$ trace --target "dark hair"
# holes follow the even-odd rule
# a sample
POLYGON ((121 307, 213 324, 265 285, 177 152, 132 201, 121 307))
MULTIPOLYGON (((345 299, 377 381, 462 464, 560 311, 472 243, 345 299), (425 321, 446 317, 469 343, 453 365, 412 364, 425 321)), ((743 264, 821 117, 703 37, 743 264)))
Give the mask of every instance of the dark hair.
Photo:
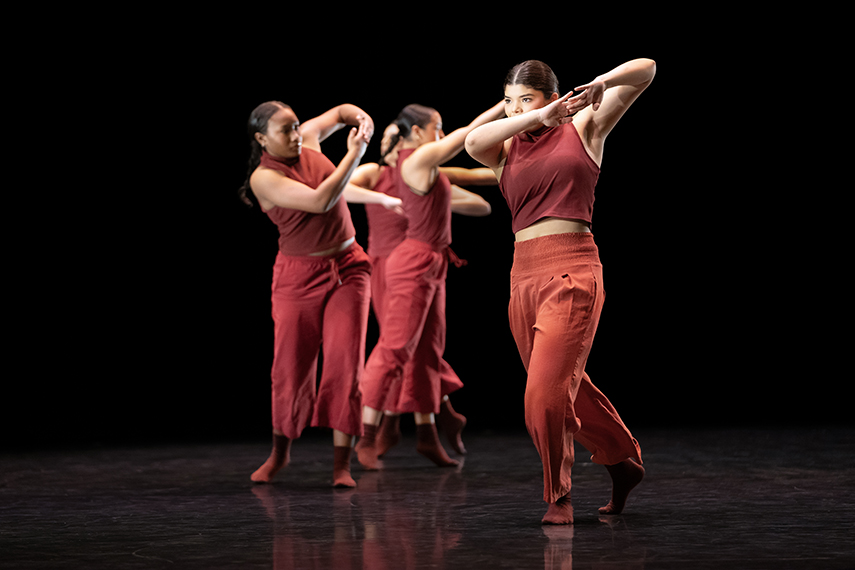
POLYGON ((416 125, 422 128, 427 127, 437 110, 429 107, 417 104, 411 104, 404 107, 393 122, 398 128, 398 133, 392 137, 387 153, 382 156, 380 160, 380 164, 385 164, 385 157, 397 144, 403 138, 409 138, 412 133, 412 127, 416 125))
POLYGON ((542 92, 548 98, 554 93, 559 93, 559 88, 557 76, 547 64, 537 60, 528 60, 513 67, 508 73, 505 79, 504 86, 513 85, 524 85, 542 92))
POLYGON ((281 109, 290 109, 290 106, 278 101, 268 101, 257 106, 250 115, 247 125, 247 133, 249 137, 250 149, 250 156, 248 162, 248 169, 245 181, 238 191, 239 198, 250 207, 257 204, 257 200, 251 190, 250 185, 250 177, 260 163, 262 148, 255 137, 255 133, 266 133, 270 118, 281 109))

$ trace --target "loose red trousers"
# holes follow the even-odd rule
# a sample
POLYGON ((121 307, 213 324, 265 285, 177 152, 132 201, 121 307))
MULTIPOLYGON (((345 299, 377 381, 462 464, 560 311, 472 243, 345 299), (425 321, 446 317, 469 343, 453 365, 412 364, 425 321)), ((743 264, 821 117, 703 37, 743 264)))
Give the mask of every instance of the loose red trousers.
MULTIPOLYGON (((411 412, 415 410, 416 394, 415 387, 419 381, 424 381, 424 378, 418 379, 414 371, 424 370, 422 362, 423 355, 417 350, 412 360, 405 365, 402 381, 391 385, 382 410, 398 413, 411 412)), ((387 256, 377 256, 372 258, 371 291, 372 306, 377 320, 381 325, 385 317, 386 283, 386 268, 387 256)), ((440 359, 440 392, 443 397, 463 387, 463 383, 459 377, 447 361, 440 359)), ((426 350, 433 350, 423 342, 420 347, 426 350)), ((423 358, 431 359, 429 354, 423 358)))
POLYGON ((446 328, 445 306, 446 298, 445 282, 448 265, 447 248, 436 248, 420 240, 407 239, 396 247, 386 260, 386 290, 379 338, 366 363, 362 390, 365 405, 376 410, 383 410, 391 394, 402 392, 397 412, 438 413, 441 395, 441 377, 442 357, 445 348, 446 328), (412 365, 412 391, 401 391, 405 368, 419 354, 418 365, 412 365))
POLYGON ((360 246, 355 243, 344 251, 331 256, 286 256, 279 253, 274 264, 272 288, 272 315, 274 323, 274 355, 272 369, 272 412, 273 428, 294 440, 308 425, 332 428, 352 435, 362 435, 360 382, 364 368, 367 322, 370 303, 370 260, 360 246), (319 382, 317 376, 319 355, 323 346, 323 366, 319 382))
POLYGON ((525 397, 525 423, 542 460, 544 479, 544 500, 553 503, 570 492, 575 439, 592 453, 592 462, 611 466, 630 457, 641 463, 640 447, 604 394, 594 386, 584 370, 599 321, 605 294, 598 250, 591 233, 569 233, 542 237, 516 243, 511 279, 511 297, 509 305, 510 327, 527 373, 525 397))

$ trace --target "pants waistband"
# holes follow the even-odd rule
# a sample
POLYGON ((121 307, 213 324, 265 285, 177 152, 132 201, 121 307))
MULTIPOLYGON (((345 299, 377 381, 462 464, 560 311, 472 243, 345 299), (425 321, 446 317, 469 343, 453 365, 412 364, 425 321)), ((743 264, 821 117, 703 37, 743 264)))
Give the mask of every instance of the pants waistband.
POLYGON ((520 242, 515 242, 514 260, 512 272, 534 272, 556 263, 600 263, 598 249, 591 232, 572 232, 543 236, 520 242))

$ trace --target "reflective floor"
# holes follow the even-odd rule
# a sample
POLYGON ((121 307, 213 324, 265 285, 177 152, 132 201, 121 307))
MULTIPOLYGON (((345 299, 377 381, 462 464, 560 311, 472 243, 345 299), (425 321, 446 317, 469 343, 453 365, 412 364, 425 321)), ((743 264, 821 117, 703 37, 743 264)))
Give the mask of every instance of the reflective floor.
POLYGON ((426 568, 505 569, 787 569, 855 569, 855 429, 638 430, 648 475, 620 516, 600 517, 596 509, 609 500, 609 482, 604 468, 589 463, 582 449, 574 473, 575 526, 546 528, 539 523, 544 511, 539 460, 526 434, 464 433, 469 452, 460 468, 436 468, 416 453, 411 433, 386 458, 383 472, 363 472, 354 461, 355 490, 331 489, 332 440, 324 433, 310 433, 293 445, 291 466, 271 485, 252 485, 248 476, 269 454, 268 442, 184 444, 0 454, 0 568, 224 568, 397 570, 426 568))

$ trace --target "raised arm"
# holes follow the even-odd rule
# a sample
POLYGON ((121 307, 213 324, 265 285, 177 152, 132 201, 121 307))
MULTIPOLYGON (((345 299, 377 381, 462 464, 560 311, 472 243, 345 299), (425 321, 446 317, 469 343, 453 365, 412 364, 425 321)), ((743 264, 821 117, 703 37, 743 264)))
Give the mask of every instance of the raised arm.
POLYGON ((599 163, 602 156, 604 140, 626 111, 652 82, 656 72, 656 64, 654 60, 641 58, 629 61, 596 78, 590 83, 578 87, 573 91, 581 93, 567 100, 566 110, 573 116, 573 122, 593 157, 599 163))
POLYGON ((418 147, 401 167, 401 174, 405 183, 417 193, 426 193, 433 185, 439 173, 439 166, 443 164, 455 156, 463 149, 467 134, 475 128, 500 118, 504 113, 504 104, 500 102, 480 115, 467 126, 457 129, 439 140, 426 143, 418 147))
POLYGON ((552 102, 544 107, 535 109, 476 127, 466 137, 465 142, 466 150, 474 159, 495 172, 498 179, 500 169, 506 156, 511 139, 515 134, 536 128, 541 125, 552 126, 570 121, 563 103, 572 93, 561 97, 554 96, 552 102))
POLYGON ((350 104, 343 104, 332 108, 324 113, 307 121, 301 125, 301 132, 304 147, 320 151, 320 144, 332 134, 346 126, 364 126, 364 130, 369 140, 373 134, 374 128, 373 121, 369 115, 357 106, 350 104))
POLYGON ((263 209, 268 210, 275 206, 300 210, 312 213, 323 213, 328 211, 337 203, 365 150, 369 137, 366 132, 367 127, 364 123, 357 128, 352 128, 347 141, 348 150, 345 156, 331 175, 327 178, 315 189, 285 176, 280 172, 264 168, 256 169, 250 180, 251 188, 263 209))

